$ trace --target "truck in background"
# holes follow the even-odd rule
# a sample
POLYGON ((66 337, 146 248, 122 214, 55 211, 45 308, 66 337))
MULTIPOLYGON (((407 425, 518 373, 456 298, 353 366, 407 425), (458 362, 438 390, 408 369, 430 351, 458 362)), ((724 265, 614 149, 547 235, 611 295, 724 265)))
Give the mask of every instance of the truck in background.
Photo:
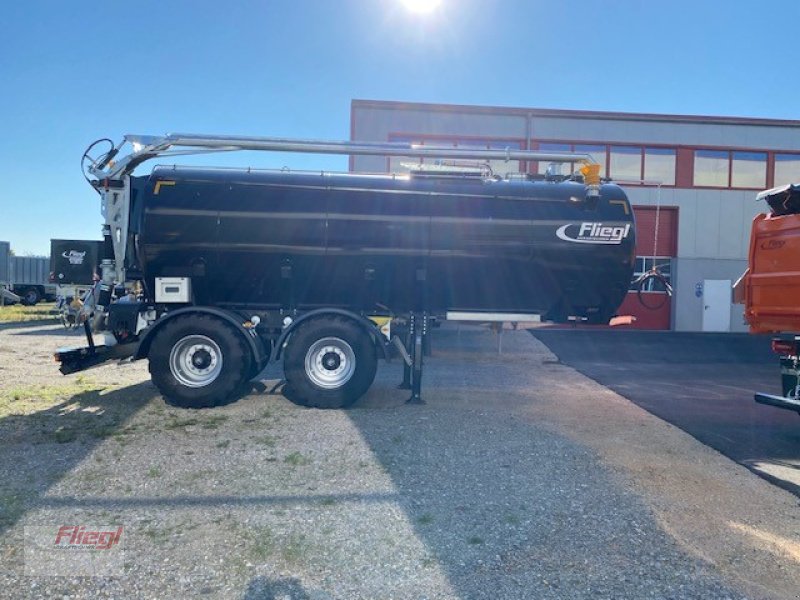
POLYGON ((51 269, 50 280, 56 284, 56 307, 63 325, 68 329, 81 325, 81 310, 83 306, 83 300, 99 278, 99 258, 102 253, 102 241, 88 240, 58 239, 51 239, 51 269))
POLYGON ((800 201, 800 185, 791 184, 764 191, 757 196, 758 200, 765 200, 770 208, 769 214, 758 214, 752 224, 747 270, 734 286, 734 300, 745 305, 745 318, 752 333, 768 333, 775 334, 772 340, 772 350, 779 355, 782 384, 782 396, 756 392, 755 400, 760 403, 794 411, 800 413, 800 300, 800 201))
MULTIPOLYGON (((0 287, 18 296, 23 304, 34 305, 45 299, 54 299, 56 294, 56 286, 49 281, 50 267, 50 261, 47 257, 31 256, 14 256, 11 251, 10 242, 0 241, 0 287)), ((4 302, 8 303, 8 296, 4 302)))
POLYGON ((58 295, 77 295, 82 291, 84 292, 93 285, 99 273, 99 260, 102 250, 103 241, 87 240, 76 240, 52 239, 50 263, 51 267, 50 281, 56 285, 56 291, 58 295))

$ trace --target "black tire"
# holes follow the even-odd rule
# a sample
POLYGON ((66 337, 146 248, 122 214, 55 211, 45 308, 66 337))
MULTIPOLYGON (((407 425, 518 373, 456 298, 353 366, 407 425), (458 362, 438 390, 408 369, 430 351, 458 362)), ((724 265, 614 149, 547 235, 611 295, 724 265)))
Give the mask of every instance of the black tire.
POLYGON ((41 299, 41 295, 38 289, 34 288, 27 288, 22 296, 22 304, 29 306, 33 306, 37 304, 41 299))
MULTIPOLYGON (((374 380, 377 369, 377 355, 375 345, 372 338, 364 328, 350 319, 342 317, 320 317, 300 325, 290 338, 284 356, 284 370, 287 383, 284 393, 291 401, 304 406, 327 409, 348 407, 364 395, 374 380), (306 361, 315 345, 321 344, 325 340, 339 340, 330 342, 335 347, 339 346, 339 342, 345 342, 352 352, 353 363, 352 372, 347 380, 337 385, 330 383, 331 387, 326 388, 315 382, 314 375, 306 366, 306 361)), ((316 355, 330 356, 334 353, 324 354, 322 349, 316 355)), ((342 346, 345 356, 351 352, 342 346)))
POLYGON ((153 341, 149 353, 149 370, 153 382, 168 403, 185 408, 205 408, 225 404, 239 397, 250 377, 253 357, 245 339, 229 325, 211 316, 188 315, 175 318, 165 323, 153 341), (202 358, 213 356, 219 351, 219 370, 208 383, 197 385, 200 381, 191 386, 182 381, 191 378, 191 374, 175 368, 173 360, 173 349, 176 357, 185 356, 193 360, 196 355, 202 358), (192 339, 197 340, 206 339, 211 352, 205 350, 180 352, 192 339))

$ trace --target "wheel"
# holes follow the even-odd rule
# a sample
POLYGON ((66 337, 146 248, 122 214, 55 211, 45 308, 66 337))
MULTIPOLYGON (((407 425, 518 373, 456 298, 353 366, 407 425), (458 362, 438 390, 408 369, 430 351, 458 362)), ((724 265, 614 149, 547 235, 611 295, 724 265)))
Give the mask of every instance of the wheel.
POLYGON ((174 405, 186 408, 201 408, 221 405, 235 398, 249 379, 253 358, 245 339, 229 325, 213 317, 188 315, 175 318, 165 324, 152 343, 149 354, 149 368, 153 382, 167 401, 174 405))
POLYGON ((33 306, 37 304, 40 300, 41 296, 39 292, 36 288, 28 288, 22 296, 22 303, 28 306, 33 306))
POLYGON ((284 371, 287 382, 286 395, 292 401, 305 406, 320 408, 341 408, 351 405, 365 393, 374 380, 377 369, 377 358, 375 346, 371 337, 362 327, 350 319, 339 317, 323 317, 302 324, 291 337, 284 356, 284 371))

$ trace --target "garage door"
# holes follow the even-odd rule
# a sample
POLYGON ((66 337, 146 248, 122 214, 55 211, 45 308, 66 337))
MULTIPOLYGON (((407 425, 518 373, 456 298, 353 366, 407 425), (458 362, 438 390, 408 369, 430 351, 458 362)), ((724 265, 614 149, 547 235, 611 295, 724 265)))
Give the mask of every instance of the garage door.
MULTIPOLYGON (((677 254, 678 214, 678 207, 662 207, 658 210, 651 206, 633 206, 636 223, 636 268, 635 277, 655 266, 669 279, 671 274, 672 260, 677 254), (656 241, 656 221, 658 221, 658 235, 656 241)), ((666 330, 670 329, 671 317, 671 299, 657 282, 653 281, 647 290, 642 293, 643 305, 635 291, 630 290, 619 311, 620 315, 631 315, 637 318, 630 328, 666 330)))

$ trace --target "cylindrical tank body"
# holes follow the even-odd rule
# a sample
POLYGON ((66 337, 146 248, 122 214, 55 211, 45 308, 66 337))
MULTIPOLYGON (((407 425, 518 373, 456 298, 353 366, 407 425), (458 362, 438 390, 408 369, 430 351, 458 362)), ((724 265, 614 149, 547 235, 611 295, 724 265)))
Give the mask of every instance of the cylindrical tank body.
POLYGON ((634 265, 635 231, 631 207, 624 192, 616 185, 603 185, 599 198, 586 200, 584 185, 574 182, 498 180, 461 176, 404 176, 158 168, 148 177, 133 178, 133 229, 139 231, 137 259, 151 290, 155 277, 190 276, 197 304, 295 309, 337 306, 370 313, 424 310, 438 315, 451 310, 532 313, 558 320, 580 313, 601 322, 614 314, 628 289, 634 265))

